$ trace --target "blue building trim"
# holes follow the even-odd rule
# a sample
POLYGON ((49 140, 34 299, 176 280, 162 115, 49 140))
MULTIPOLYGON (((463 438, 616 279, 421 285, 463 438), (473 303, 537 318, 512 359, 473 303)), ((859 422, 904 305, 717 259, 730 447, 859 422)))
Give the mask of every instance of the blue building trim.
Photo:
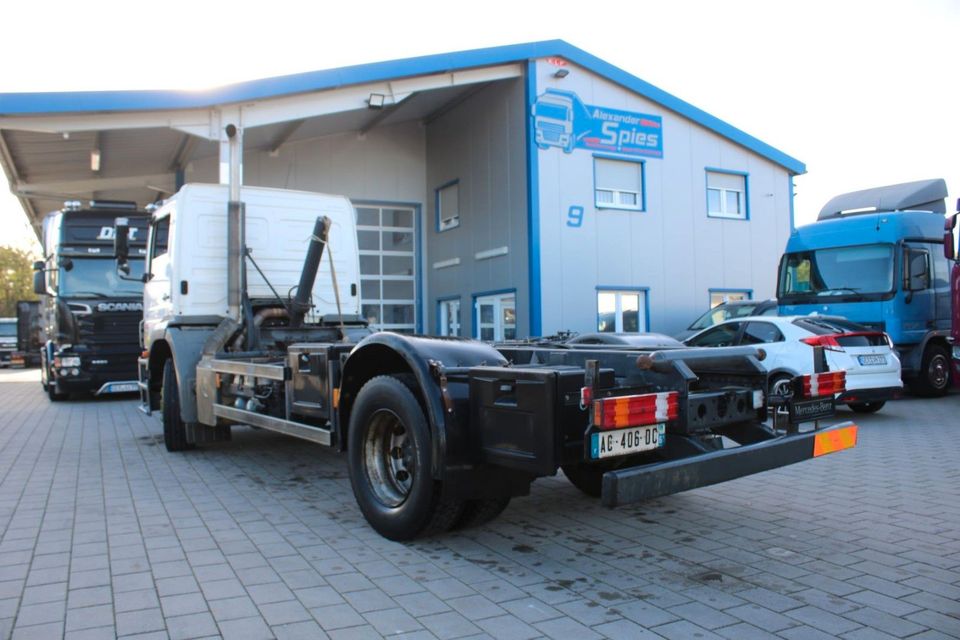
POLYGON ((460 183, 459 178, 450 181, 439 186, 434 189, 435 219, 435 231, 438 233, 442 233, 446 231, 450 231, 460 226, 460 218, 459 203, 460 199, 458 194, 458 213, 457 225, 448 229, 441 229, 440 226, 440 192, 444 189, 460 183))
POLYGON ((478 292, 471 294, 471 306, 472 330, 471 334, 474 338, 479 339, 479 310, 477 304, 478 298, 498 295, 513 294, 515 301, 515 309, 517 302, 517 289, 515 288, 509 288, 485 291, 478 292))
MULTIPOLYGON (((595 289, 597 293, 604 292, 640 292, 644 293, 645 320, 644 332, 650 332, 650 287, 646 286, 638 286, 632 285, 628 286, 606 285, 597 285, 595 289)), ((599 325, 599 308, 597 311, 597 325, 599 325)))
POLYGON ((0 94, 0 115, 17 115, 210 108, 215 106, 337 88, 352 85, 494 65, 527 61, 548 57, 560 57, 625 87, 662 106, 762 156, 796 174, 806 173, 803 163, 731 125, 619 68, 561 40, 536 42, 440 54, 262 79, 201 91, 119 91, 0 94))
POLYGON ((539 160, 539 150, 535 143, 535 136, 533 124, 533 106, 537 98, 536 61, 528 61, 526 71, 526 110, 527 160, 527 216, 529 311, 529 336, 542 336, 542 290, 540 244, 539 160))
POLYGON ((788 192, 789 214, 790 229, 791 235, 795 228, 795 211, 794 179, 794 175, 788 175, 788 192))
POLYGON ((423 241, 421 237, 423 227, 421 223, 422 207, 420 203, 409 202, 374 200, 351 200, 352 205, 357 206, 389 207, 393 206, 412 208, 414 219, 414 262, 416 266, 415 285, 415 330, 418 334, 423 333, 424 318, 426 313, 426 302, 423 298, 423 276, 426 266, 423 262, 423 253, 422 249, 423 241))
POLYGON ((704 181, 705 189, 704 194, 707 216, 711 218, 738 221, 750 221, 750 215, 749 178, 749 172, 711 167, 705 167, 704 176, 704 181), (707 191, 709 187, 709 173, 715 173, 742 176, 744 179, 744 218, 739 218, 731 216, 715 215, 711 215, 709 208, 709 199, 707 191))
POLYGON ((607 209, 640 212, 646 212, 646 160, 637 158, 633 156, 627 157, 619 155, 600 153, 594 153, 592 158, 628 162, 640 165, 640 197, 641 199, 639 208, 612 204, 601 204, 596 202, 597 181, 596 178, 596 164, 594 161, 593 172, 593 182, 594 204, 595 208, 599 210, 605 210, 607 209))

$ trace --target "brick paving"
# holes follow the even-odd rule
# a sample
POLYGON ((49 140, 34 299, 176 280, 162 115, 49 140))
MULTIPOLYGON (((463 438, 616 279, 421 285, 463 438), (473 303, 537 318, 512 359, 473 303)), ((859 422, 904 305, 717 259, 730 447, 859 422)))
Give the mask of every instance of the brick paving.
POLYGON ((529 497, 515 499, 501 517, 484 527, 408 544, 385 541, 367 527, 353 500, 343 458, 320 447, 262 431, 235 429, 233 441, 178 455, 165 452, 158 420, 140 414, 131 398, 49 403, 34 371, 0 371, 0 638, 382 638, 676 638, 681 639, 960 638, 960 394, 937 400, 904 399, 871 416, 840 415, 862 425, 857 450, 627 508, 606 510, 574 489, 562 476, 536 482, 529 497))

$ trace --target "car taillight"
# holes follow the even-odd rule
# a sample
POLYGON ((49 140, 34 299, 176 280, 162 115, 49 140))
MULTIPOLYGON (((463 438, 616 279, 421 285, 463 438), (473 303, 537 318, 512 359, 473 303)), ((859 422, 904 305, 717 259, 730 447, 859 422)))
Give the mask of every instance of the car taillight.
POLYGON ((892 339, 890 335, 884 332, 883 334, 882 334, 888 345, 891 349, 894 349, 894 344, 892 339))
POLYGON ((597 428, 605 430, 635 426, 656 424, 677 419, 679 410, 679 395, 676 391, 598 399, 593 402, 593 423, 597 428))
POLYGON ((801 339, 801 342, 811 346, 818 346, 822 347, 826 350, 840 352, 844 351, 836 339, 841 334, 831 334, 829 335, 819 335, 801 339))
POLYGON ((818 397, 831 396, 845 391, 845 370, 836 371, 804 375, 801 379, 802 391, 801 396, 805 398, 813 398, 818 397))

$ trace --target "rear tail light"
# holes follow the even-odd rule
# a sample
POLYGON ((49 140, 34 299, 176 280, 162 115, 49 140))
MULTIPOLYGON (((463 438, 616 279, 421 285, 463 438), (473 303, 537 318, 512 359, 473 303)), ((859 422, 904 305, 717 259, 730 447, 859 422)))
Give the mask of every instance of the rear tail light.
POLYGON ((593 425, 602 430, 657 424, 677 419, 679 412, 679 394, 675 392, 663 392, 657 393, 598 399, 593 402, 593 425))
POLYGON ((812 398, 828 396, 832 396, 845 391, 845 371, 842 370, 802 376, 801 381, 802 389, 801 396, 805 398, 812 398))
POLYGON ((833 334, 829 335, 821 335, 804 338, 800 341, 813 347, 818 346, 822 347, 826 350, 840 352, 844 351, 837 341, 838 334, 833 334))

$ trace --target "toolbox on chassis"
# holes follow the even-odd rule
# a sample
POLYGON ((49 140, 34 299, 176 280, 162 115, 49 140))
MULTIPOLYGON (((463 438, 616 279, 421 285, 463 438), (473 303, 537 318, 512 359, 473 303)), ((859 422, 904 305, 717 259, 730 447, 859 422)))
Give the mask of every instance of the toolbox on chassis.
MULTIPOLYGON (((413 336, 371 331, 355 314, 359 305, 354 282, 359 273, 353 208, 344 197, 238 186, 188 186, 154 213, 147 257, 159 255, 156 243, 163 241, 164 273, 157 276, 149 262, 145 297, 144 352, 140 362, 141 395, 146 411, 160 410, 166 448, 173 452, 229 437, 232 425, 248 425, 287 434, 346 452, 352 488, 361 511, 372 527, 387 538, 402 540, 478 523, 499 515, 513 496, 526 495, 534 479, 563 471, 578 488, 614 506, 703 486, 854 446, 857 427, 849 423, 801 434, 796 424, 832 415, 833 395, 844 384, 841 371, 795 380, 794 396, 782 399, 787 423, 783 429, 767 425, 766 374, 760 362, 763 352, 747 347, 648 352, 592 345, 580 347, 549 343, 492 345, 469 339, 413 336), (177 247, 198 237, 197 224, 225 230, 228 243, 207 243, 209 265, 193 265, 207 292, 199 300, 179 269, 196 254, 177 247), (259 248, 249 252, 243 233, 247 211, 254 219, 283 219, 285 231, 256 238, 259 248), (317 285, 317 273, 331 246, 337 256, 324 271, 332 286, 317 285), (290 287, 289 260, 306 253, 297 283, 290 287), (219 313, 200 313, 209 294, 227 302, 219 313), (247 265, 257 269, 257 286, 245 285, 247 265)), ((126 234, 119 224, 115 252, 122 264, 126 234)))

